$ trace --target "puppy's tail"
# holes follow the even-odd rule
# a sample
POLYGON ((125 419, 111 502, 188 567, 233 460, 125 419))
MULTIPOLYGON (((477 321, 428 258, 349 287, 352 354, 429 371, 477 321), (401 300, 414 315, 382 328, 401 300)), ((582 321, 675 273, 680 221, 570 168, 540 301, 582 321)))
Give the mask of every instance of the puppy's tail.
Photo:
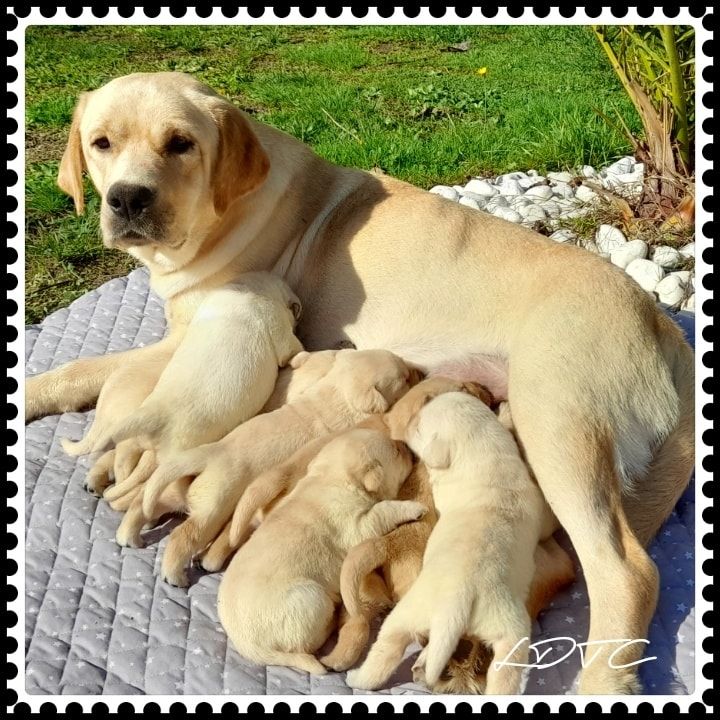
POLYGON ((92 428, 85 437, 78 441, 72 441, 66 438, 61 440, 61 445, 66 454, 70 456, 77 456, 91 453, 94 443, 92 436, 91 438, 92 428))
POLYGON ((470 619, 471 603, 464 603, 461 607, 454 604, 446 610, 450 612, 441 612, 435 615, 430 627, 428 643, 426 650, 425 677, 427 685, 431 688, 435 686, 453 654, 461 638, 466 631, 470 619))
POLYGON ((360 594, 360 587, 364 578, 384 563, 387 559, 387 542, 384 536, 367 540, 353 547, 346 557, 341 568, 340 583, 340 590, 343 603, 350 617, 365 615, 365 611, 360 594))
POLYGON ((182 452, 171 460, 161 463, 155 470, 147 481, 143 494, 143 512, 146 517, 151 517, 158 499, 165 488, 173 482, 187 476, 197 476, 207 467, 207 455, 203 446, 182 452))
POLYGON ((284 652, 268 650, 264 654, 260 664, 293 667, 315 675, 323 675, 327 673, 327 668, 315 657, 308 653, 300 653, 284 652))

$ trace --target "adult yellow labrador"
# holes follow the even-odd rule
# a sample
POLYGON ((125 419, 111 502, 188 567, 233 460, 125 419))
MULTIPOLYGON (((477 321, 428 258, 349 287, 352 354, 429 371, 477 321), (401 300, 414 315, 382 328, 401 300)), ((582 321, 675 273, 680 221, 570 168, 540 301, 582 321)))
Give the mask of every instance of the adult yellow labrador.
MULTIPOLYGON (((83 172, 87 170, 102 198, 102 230, 105 244, 131 253, 150 269, 152 287, 165 299, 171 334, 182 332, 203 293, 252 270, 273 270, 287 280, 305 306, 298 333, 308 349, 332 348, 349 342, 360 348, 387 348, 428 370, 482 381, 500 398, 506 391, 525 454, 553 511, 572 539, 585 573, 591 603, 590 641, 645 638, 658 594, 657 570, 643 548, 670 512, 688 482, 694 459, 694 373, 692 352, 675 325, 658 310, 651 298, 619 269, 581 249, 555 243, 527 229, 443 199, 393 179, 330 165, 294 138, 252 120, 192 77, 174 72, 124 76, 80 97, 59 171, 59 183, 83 212, 83 172)), ((129 356, 153 358, 168 339, 146 348, 77 361, 27 381, 27 418, 83 408, 94 403, 107 376, 129 356)), ((606 643, 583 674, 580 689, 586 693, 624 693, 638 690, 635 664, 645 648, 639 641, 623 647, 606 643)))

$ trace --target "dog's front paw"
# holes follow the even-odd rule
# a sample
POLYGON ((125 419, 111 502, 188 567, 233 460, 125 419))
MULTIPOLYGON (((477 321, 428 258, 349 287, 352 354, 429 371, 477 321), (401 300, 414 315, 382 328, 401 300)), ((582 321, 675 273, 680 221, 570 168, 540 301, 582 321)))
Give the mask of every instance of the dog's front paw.
POLYGON ((172 567, 168 562, 163 562, 161 573, 162 580, 173 586, 183 588, 188 587, 190 583, 188 575, 184 567, 172 567))

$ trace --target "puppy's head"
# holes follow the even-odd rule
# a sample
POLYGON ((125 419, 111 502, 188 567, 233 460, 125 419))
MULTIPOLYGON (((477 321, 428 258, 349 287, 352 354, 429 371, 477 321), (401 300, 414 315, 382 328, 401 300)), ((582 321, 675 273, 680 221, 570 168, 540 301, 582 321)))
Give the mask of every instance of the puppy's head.
POLYGON ((421 379, 421 374, 417 369, 409 366, 393 353, 383 350, 339 350, 330 376, 344 394, 348 403, 360 412, 370 414, 383 413, 421 379))
POLYGON ((239 285, 244 286, 255 292, 268 298, 279 305, 287 309, 293 328, 301 316, 302 308, 301 302, 297 296, 280 276, 267 272, 248 272, 239 276, 237 281, 239 285))
POLYGON ((402 442, 391 440, 387 434, 379 430, 366 428, 356 428, 341 435, 326 445, 312 464, 313 471, 344 478, 350 484, 361 488, 380 499, 390 499, 396 497, 400 487, 412 469, 412 454, 407 446, 402 442))
POLYGON ((81 96, 74 113, 67 146, 59 168, 58 185, 73 197, 78 214, 84 209, 83 172, 87 170, 101 198, 101 227, 105 244, 141 255, 146 251, 158 252, 178 251, 188 243, 197 249, 213 224, 223 215, 234 201, 251 192, 263 182, 269 170, 268 158, 244 115, 229 103, 190 76, 179 73, 140 73, 122 77, 81 96))
POLYGON ((489 406, 493 403, 492 394, 483 386, 477 383, 457 380, 438 376, 434 376, 426 379, 416 385, 395 403, 385 417, 391 436, 396 439, 404 440, 413 433, 418 421, 418 414, 423 407, 432 400, 442 394, 450 392, 464 392, 481 400, 489 406))

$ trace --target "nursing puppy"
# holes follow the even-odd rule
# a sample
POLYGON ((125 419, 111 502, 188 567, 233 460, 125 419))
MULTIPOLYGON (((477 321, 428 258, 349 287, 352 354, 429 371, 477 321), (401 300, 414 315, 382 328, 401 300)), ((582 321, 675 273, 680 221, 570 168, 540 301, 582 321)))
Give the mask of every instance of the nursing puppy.
MULTIPOLYGON (((419 461, 401 487, 398 499, 418 501, 428 508, 428 512, 416 522, 402 525, 385 536, 369 539, 350 550, 343 564, 340 583, 343 602, 343 610, 337 642, 331 653, 322 659, 324 665, 338 671, 345 670, 355 664, 368 643, 371 622, 376 616, 399 602, 420 573, 423 556, 428 539, 437 519, 427 468, 419 461), (376 573, 379 569, 382 579, 376 573)), ((466 383, 442 377, 433 377, 420 382, 398 401, 384 417, 392 437, 402 438, 408 422, 431 400, 446 392, 466 392, 490 405, 493 401, 491 394, 482 386, 475 383, 466 383)))
MULTIPOLYGON (((403 442, 391 440, 385 431, 355 428, 330 441, 309 465, 307 473, 267 517, 251 537, 237 552, 224 575, 218 591, 218 612, 222 624, 239 653, 258 664, 291 666, 316 674, 324 674, 327 670, 313 655, 324 643, 334 628, 336 605, 340 599, 340 570, 343 559, 350 548, 362 541, 383 535, 402 523, 415 520, 425 512, 425 507, 417 502, 393 500, 412 467, 412 456, 403 442)), ((238 511, 243 517, 251 517, 261 506, 252 484, 239 502, 238 511)))
POLYGON ((420 575, 382 625, 378 637, 361 668, 348 673, 348 685, 361 689, 374 689, 385 683, 398 665, 408 644, 415 639, 427 638, 427 644, 416 661, 414 675, 433 689, 463 634, 478 638, 493 650, 493 660, 487 673, 486 694, 514 694, 520 691, 521 668, 503 665, 502 661, 518 663, 527 662, 531 622, 525 605, 535 568, 533 554, 546 524, 550 522, 541 492, 531 480, 513 438, 484 403, 465 394, 447 393, 431 401, 410 421, 406 429, 407 442, 429 469, 432 493, 440 517, 429 538, 420 575))
MULTIPOLYGON (((310 353, 304 351, 295 356, 287 367, 280 369, 275 387, 270 397, 261 410, 261 414, 271 412, 298 399, 301 394, 325 376, 333 365, 337 350, 327 350, 310 353)), ((122 512, 127 511, 135 499, 144 489, 144 482, 151 475, 154 468, 144 478, 137 478, 137 473, 133 473, 137 480, 132 477, 123 482, 118 480, 116 486, 107 490, 103 497, 109 501, 112 508, 122 512)), ((223 556, 222 565, 230 550, 223 556)), ((127 442, 135 442, 131 440, 122 442, 121 446, 127 442)))
MULTIPOLYGON (((380 350, 359 351, 342 349, 335 354, 332 366, 325 377, 300 394, 297 400, 269 413, 255 417, 239 426, 220 441, 179 453, 161 464, 147 483, 142 494, 136 497, 121 524, 116 537, 121 544, 138 545, 143 524, 168 512, 187 511, 190 517, 171 533, 163 558, 162 573, 164 578, 175 585, 187 585, 185 569, 189 562, 215 538, 229 518, 248 484, 262 472, 284 460, 301 447, 320 436, 351 427, 371 414, 383 412, 421 378, 419 372, 410 368, 391 352, 380 350)), ((301 356, 296 364, 300 370, 313 354, 301 356)))
POLYGON ((195 313, 180 344, 162 373, 154 389, 138 410, 113 430, 112 438, 116 442, 135 436, 146 436, 159 453, 185 449, 217 440, 260 411, 272 393, 278 376, 278 368, 286 365, 291 358, 303 349, 293 330, 300 313, 300 302, 280 277, 267 273, 245 273, 236 282, 208 292, 195 313))

